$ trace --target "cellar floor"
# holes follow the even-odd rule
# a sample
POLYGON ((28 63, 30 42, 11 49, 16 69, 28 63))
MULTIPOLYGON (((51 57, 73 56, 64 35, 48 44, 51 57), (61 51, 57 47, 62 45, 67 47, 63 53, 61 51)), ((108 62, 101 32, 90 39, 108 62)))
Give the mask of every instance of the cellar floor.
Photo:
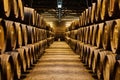
POLYGON ((21 80, 95 80, 94 74, 92 74, 90 70, 87 69, 87 68, 82 62, 79 57, 79 55, 75 54, 65 42, 54 42, 47 50, 46 48, 44 55, 38 60, 37 64, 34 64, 33 67, 24 74, 23 73, 22 78, 21 80))

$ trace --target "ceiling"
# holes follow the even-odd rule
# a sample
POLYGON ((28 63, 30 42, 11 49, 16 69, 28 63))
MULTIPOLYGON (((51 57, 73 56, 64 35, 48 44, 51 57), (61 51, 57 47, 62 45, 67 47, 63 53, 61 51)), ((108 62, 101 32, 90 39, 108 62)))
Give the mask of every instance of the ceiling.
MULTIPOLYGON (((59 22, 58 19, 58 13, 57 4, 57 0, 25 0, 23 1, 25 6, 28 6, 36 9, 37 11, 38 12, 42 15, 47 22, 54 22, 58 23, 59 22)), ((81 12, 85 10, 89 5, 90 7, 92 2, 96 2, 96 0, 62 0, 62 7, 63 5, 61 12, 62 16, 61 17, 61 22, 70 22, 74 20, 74 19, 78 19, 79 15, 80 17, 81 12)))

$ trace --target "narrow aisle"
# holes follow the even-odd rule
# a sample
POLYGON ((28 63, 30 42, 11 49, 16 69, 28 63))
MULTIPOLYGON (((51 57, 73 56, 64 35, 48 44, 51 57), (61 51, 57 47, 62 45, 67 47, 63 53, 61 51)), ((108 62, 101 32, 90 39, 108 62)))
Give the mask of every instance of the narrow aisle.
POLYGON ((94 79, 87 69, 85 68, 83 63, 80 61, 79 56, 80 55, 76 55, 65 42, 55 42, 47 49, 46 49, 45 53, 39 60, 35 66, 26 77, 24 80, 94 80, 94 79))

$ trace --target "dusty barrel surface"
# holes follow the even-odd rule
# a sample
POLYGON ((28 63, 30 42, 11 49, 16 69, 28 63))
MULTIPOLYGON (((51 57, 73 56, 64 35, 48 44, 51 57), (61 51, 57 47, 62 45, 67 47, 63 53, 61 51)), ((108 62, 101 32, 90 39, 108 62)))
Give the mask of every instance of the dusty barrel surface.
POLYGON ((35 10, 31 8, 28 7, 24 7, 24 22, 27 24, 35 25, 35 10))
POLYGON ((107 12, 108 6, 108 0, 102 0, 101 9, 101 18, 102 20, 106 20, 108 17, 108 10, 107 12))
POLYGON ((7 52, 5 53, 11 55, 13 59, 13 64, 15 64, 11 66, 14 66, 14 79, 20 79, 21 75, 21 63, 20 54, 19 53, 14 51, 15 52, 7 52))
POLYGON ((106 21, 104 28, 103 34, 102 45, 105 50, 110 50, 111 49, 110 40, 110 32, 112 31, 112 27, 113 21, 106 21))
POLYGON ((12 5, 11 7, 12 1, 10 0, 1 0, 0 3, 1 7, 0 5, 0 11, 2 15, 1 17, 6 16, 4 17, 9 17, 10 15, 11 9, 12 5))
POLYGON ((96 44, 98 48, 101 48, 102 46, 102 38, 103 40, 102 36, 103 38, 103 33, 104 23, 102 23, 98 24, 98 26, 99 30, 98 28, 98 34, 96 38, 96 44))
POLYGON ((114 68, 116 60, 116 58, 115 60, 116 54, 114 54, 111 52, 105 56, 104 64, 103 69, 103 76, 104 80, 108 80, 113 79, 114 72, 114 68))
POLYGON ((119 77, 120 73, 120 60, 117 60, 115 64, 115 70, 114 74, 115 72, 114 80, 120 80, 120 75, 119 77))
POLYGON ((120 0, 108 0, 108 11, 109 17, 120 17, 119 14, 120 13, 119 8, 119 2, 118 1, 120 0))
POLYGON ((110 37, 111 49, 113 52, 114 53, 115 53, 119 54, 120 48, 119 50, 120 44, 119 46, 120 42, 120 19, 118 19, 114 21, 113 20, 112 27, 110 34, 110 37))
POLYGON ((22 46, 22 32, 21 27, 21 23, 16 22, 14 23, 15 27, 16 35, 17 39, 16 37, 17 40, 16 47, 19 48, 22 46))
POLYGON ((22 72, 26 72, 27 68, 27 63, 26 59, 27 61, 25 50, 21 48, 19 48, 15 50, 18 51, 20 55, 21 63, 21 70, 22 72))
POLYGON ((22 45, 25 46, 27 45, 28 41, 28 36, 27 38, 28 34, 27 25, 23 24, 21 24, 22 34, 22 45))
POLYGON ((1 75, 3 80, 14 80, 14 65, 13 67, 14 63, 13 65, 13 60, 12 56, 6 54, 2 54, 1 56, 0 54, 1 64, 2 70, 2 74, 1 75))

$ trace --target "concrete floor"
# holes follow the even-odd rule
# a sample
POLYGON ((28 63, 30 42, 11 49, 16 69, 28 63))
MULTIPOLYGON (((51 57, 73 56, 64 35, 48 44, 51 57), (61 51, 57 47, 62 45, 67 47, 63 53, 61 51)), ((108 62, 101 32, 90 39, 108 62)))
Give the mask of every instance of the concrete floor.
POLYGON ((34 65, 32 69, 28 70, 27 74, 22 75, 24 76, 22 80, 96 80, 92 77, 92 73, 91 75, 90 70, 86 69, 86 68, 79 58, 79 55, 76 55, 65 42, 54 42, 47 50, 46 48, 45 54, 38 60, 37 64, 34 65))

